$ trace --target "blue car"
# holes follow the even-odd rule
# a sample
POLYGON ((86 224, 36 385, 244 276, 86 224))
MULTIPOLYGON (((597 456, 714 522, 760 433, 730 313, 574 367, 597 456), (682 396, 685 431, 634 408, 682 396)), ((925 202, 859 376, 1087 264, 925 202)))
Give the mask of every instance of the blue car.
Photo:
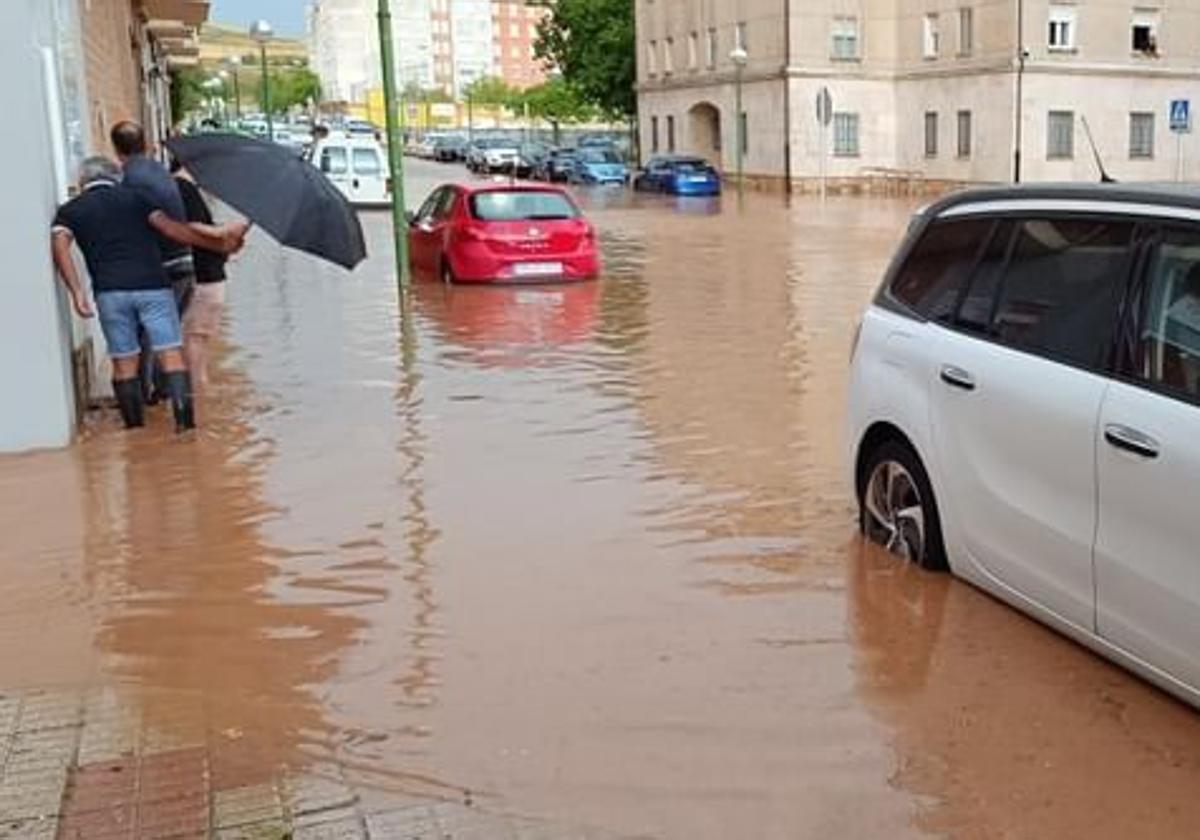
POLYGON ((569 174, 569 178, 573 183, 588 184, 616 184, 623 185, 628 182, 630 175, 628 167, 619 155, 611 149, 595 148, 585 148, 576 153, 574 166, 569 174))
POLYGON ((721 194, 721 180, 719 174, 706 160, 696 157, 674 156, 653 157, 634 181, 634 188, 638 190, 688 196, 712 196, 721 194))

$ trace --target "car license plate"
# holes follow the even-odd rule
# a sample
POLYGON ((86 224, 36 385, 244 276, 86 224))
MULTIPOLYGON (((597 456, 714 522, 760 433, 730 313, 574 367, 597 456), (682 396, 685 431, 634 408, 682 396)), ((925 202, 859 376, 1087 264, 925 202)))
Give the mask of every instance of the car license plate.
POLYGON ((699 175, 692 175, 687 180, 691 183, 706 183, 708 180, 707 176, 699 175))
POLYGON ((561 262, 528 262, 515 264, 513 270, 515 275, 519 277, 534 277, 555 276, 563 274, 563 266, 561 262))

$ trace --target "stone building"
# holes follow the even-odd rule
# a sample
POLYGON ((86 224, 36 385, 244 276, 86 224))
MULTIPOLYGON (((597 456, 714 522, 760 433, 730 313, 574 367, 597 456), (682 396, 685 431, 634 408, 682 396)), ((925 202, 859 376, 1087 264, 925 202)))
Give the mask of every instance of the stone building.
POLYGON ((643 155, 672 152, 699 154, 732 172, 736 155, 734 107, 737 70, 730 53, 741 45, 748 55, 742 74, 746 172, 750 176, 811 186, 824 170, 832 179, 899 178, 938 182, 997 182, 1021 180, 1088 180, 1100 178, 1088 130, 1109 173, 1121 180, 1200 178, 1200 149, 1193 134, 1172 135, 1169 103, 1200 91, 1200 0, 880 0, 636 0, 639 109, 643 155), (816 117, 816 99, 823 88, 831 93, 832 121, 824 130, 816 117))

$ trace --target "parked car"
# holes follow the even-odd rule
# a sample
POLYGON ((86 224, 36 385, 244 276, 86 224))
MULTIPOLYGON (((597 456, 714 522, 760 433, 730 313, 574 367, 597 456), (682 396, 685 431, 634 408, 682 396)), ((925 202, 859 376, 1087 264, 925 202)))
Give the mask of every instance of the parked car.
POLYGON ((546 157, 550 154, 551 148, 543 143, 535 142, 523 143, 519 148, 516 169, 516 173, 519 177, 528 178, 533 178, 536 171, 546 157))
POLYGON ((572 148, 551 149, 546 157, 536 166, 532 175, 535 179, 553 183, 568 181, 576 163, 576 150, 572 148))
POLYGON ((349 135, 357 137, 367 137, 376 138, 383 135, 382 129, 368 121, 359 119, 352 119, 346 121, 344 125, 344 131, 349 135))
POLYGON ((433 191, 417 213, 410 215, 409 241, 412 266, 417 274, 450 282, 476 283, 499 282, 536 282, 589 279, 598 275, 600 263, 595 231, 568 194, 560 188, 551 186, 475 184, 471 185, 445 185, 433 191))
POLYGON ((644 169, 634 178, 634 189, 642 191, 668 193, 676 195, 718 195, 721 191, 721 180, 719 174, 706 160, 697 157, 675 156, 653 157, 644 169))
POLYGON ((624 185, 629 181, 630 173, 625 161, 613 150, 601 147, 582 148, 577 155, 569 178, 573 183, 586 184, 615 184, 624 185))
POLYGON ((387 205, 391 199, 391 185, 387 172, 386 155, 381 146, 373 139, 358 137, 339 136, 328 138, 317 143, 313 150, 312 161, 353 205, 366 207, 387 205))
POLYGON ((865 536, 920 566, 949 570, 1185 699, 1200 705, 1200 522, 1194 506, 1200 484, 1200 194, 1151 186, 1094 185, 1067 187, 1041 186, 973 191, 947 198, 919 214, 877 296, 865 313, 854 344, 848 411, 853 483, 865 536))
POLYGON ((489 174, 510 171, 516 165, 519 155, 517 144, 503 139, 477 140, 467 161, 468 169, 479 174, 489 174))
POLYGON ((454 137, 442 137, 434 144, 432 158, 441 163, 456 162, 462 160, 465 154, 466 142, 462 138, 454 137))

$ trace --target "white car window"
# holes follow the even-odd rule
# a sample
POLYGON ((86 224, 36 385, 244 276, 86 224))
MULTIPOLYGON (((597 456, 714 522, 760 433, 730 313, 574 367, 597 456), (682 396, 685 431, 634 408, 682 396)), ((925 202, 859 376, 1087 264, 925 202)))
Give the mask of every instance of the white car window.
POLYGON ((1150 267, 1145 309, 1140 336, 1140 373, 1150 383, 1194 399, 1200 397, 1200 234, 1189 231, 1171 232, 1156 250, 1150 267))

